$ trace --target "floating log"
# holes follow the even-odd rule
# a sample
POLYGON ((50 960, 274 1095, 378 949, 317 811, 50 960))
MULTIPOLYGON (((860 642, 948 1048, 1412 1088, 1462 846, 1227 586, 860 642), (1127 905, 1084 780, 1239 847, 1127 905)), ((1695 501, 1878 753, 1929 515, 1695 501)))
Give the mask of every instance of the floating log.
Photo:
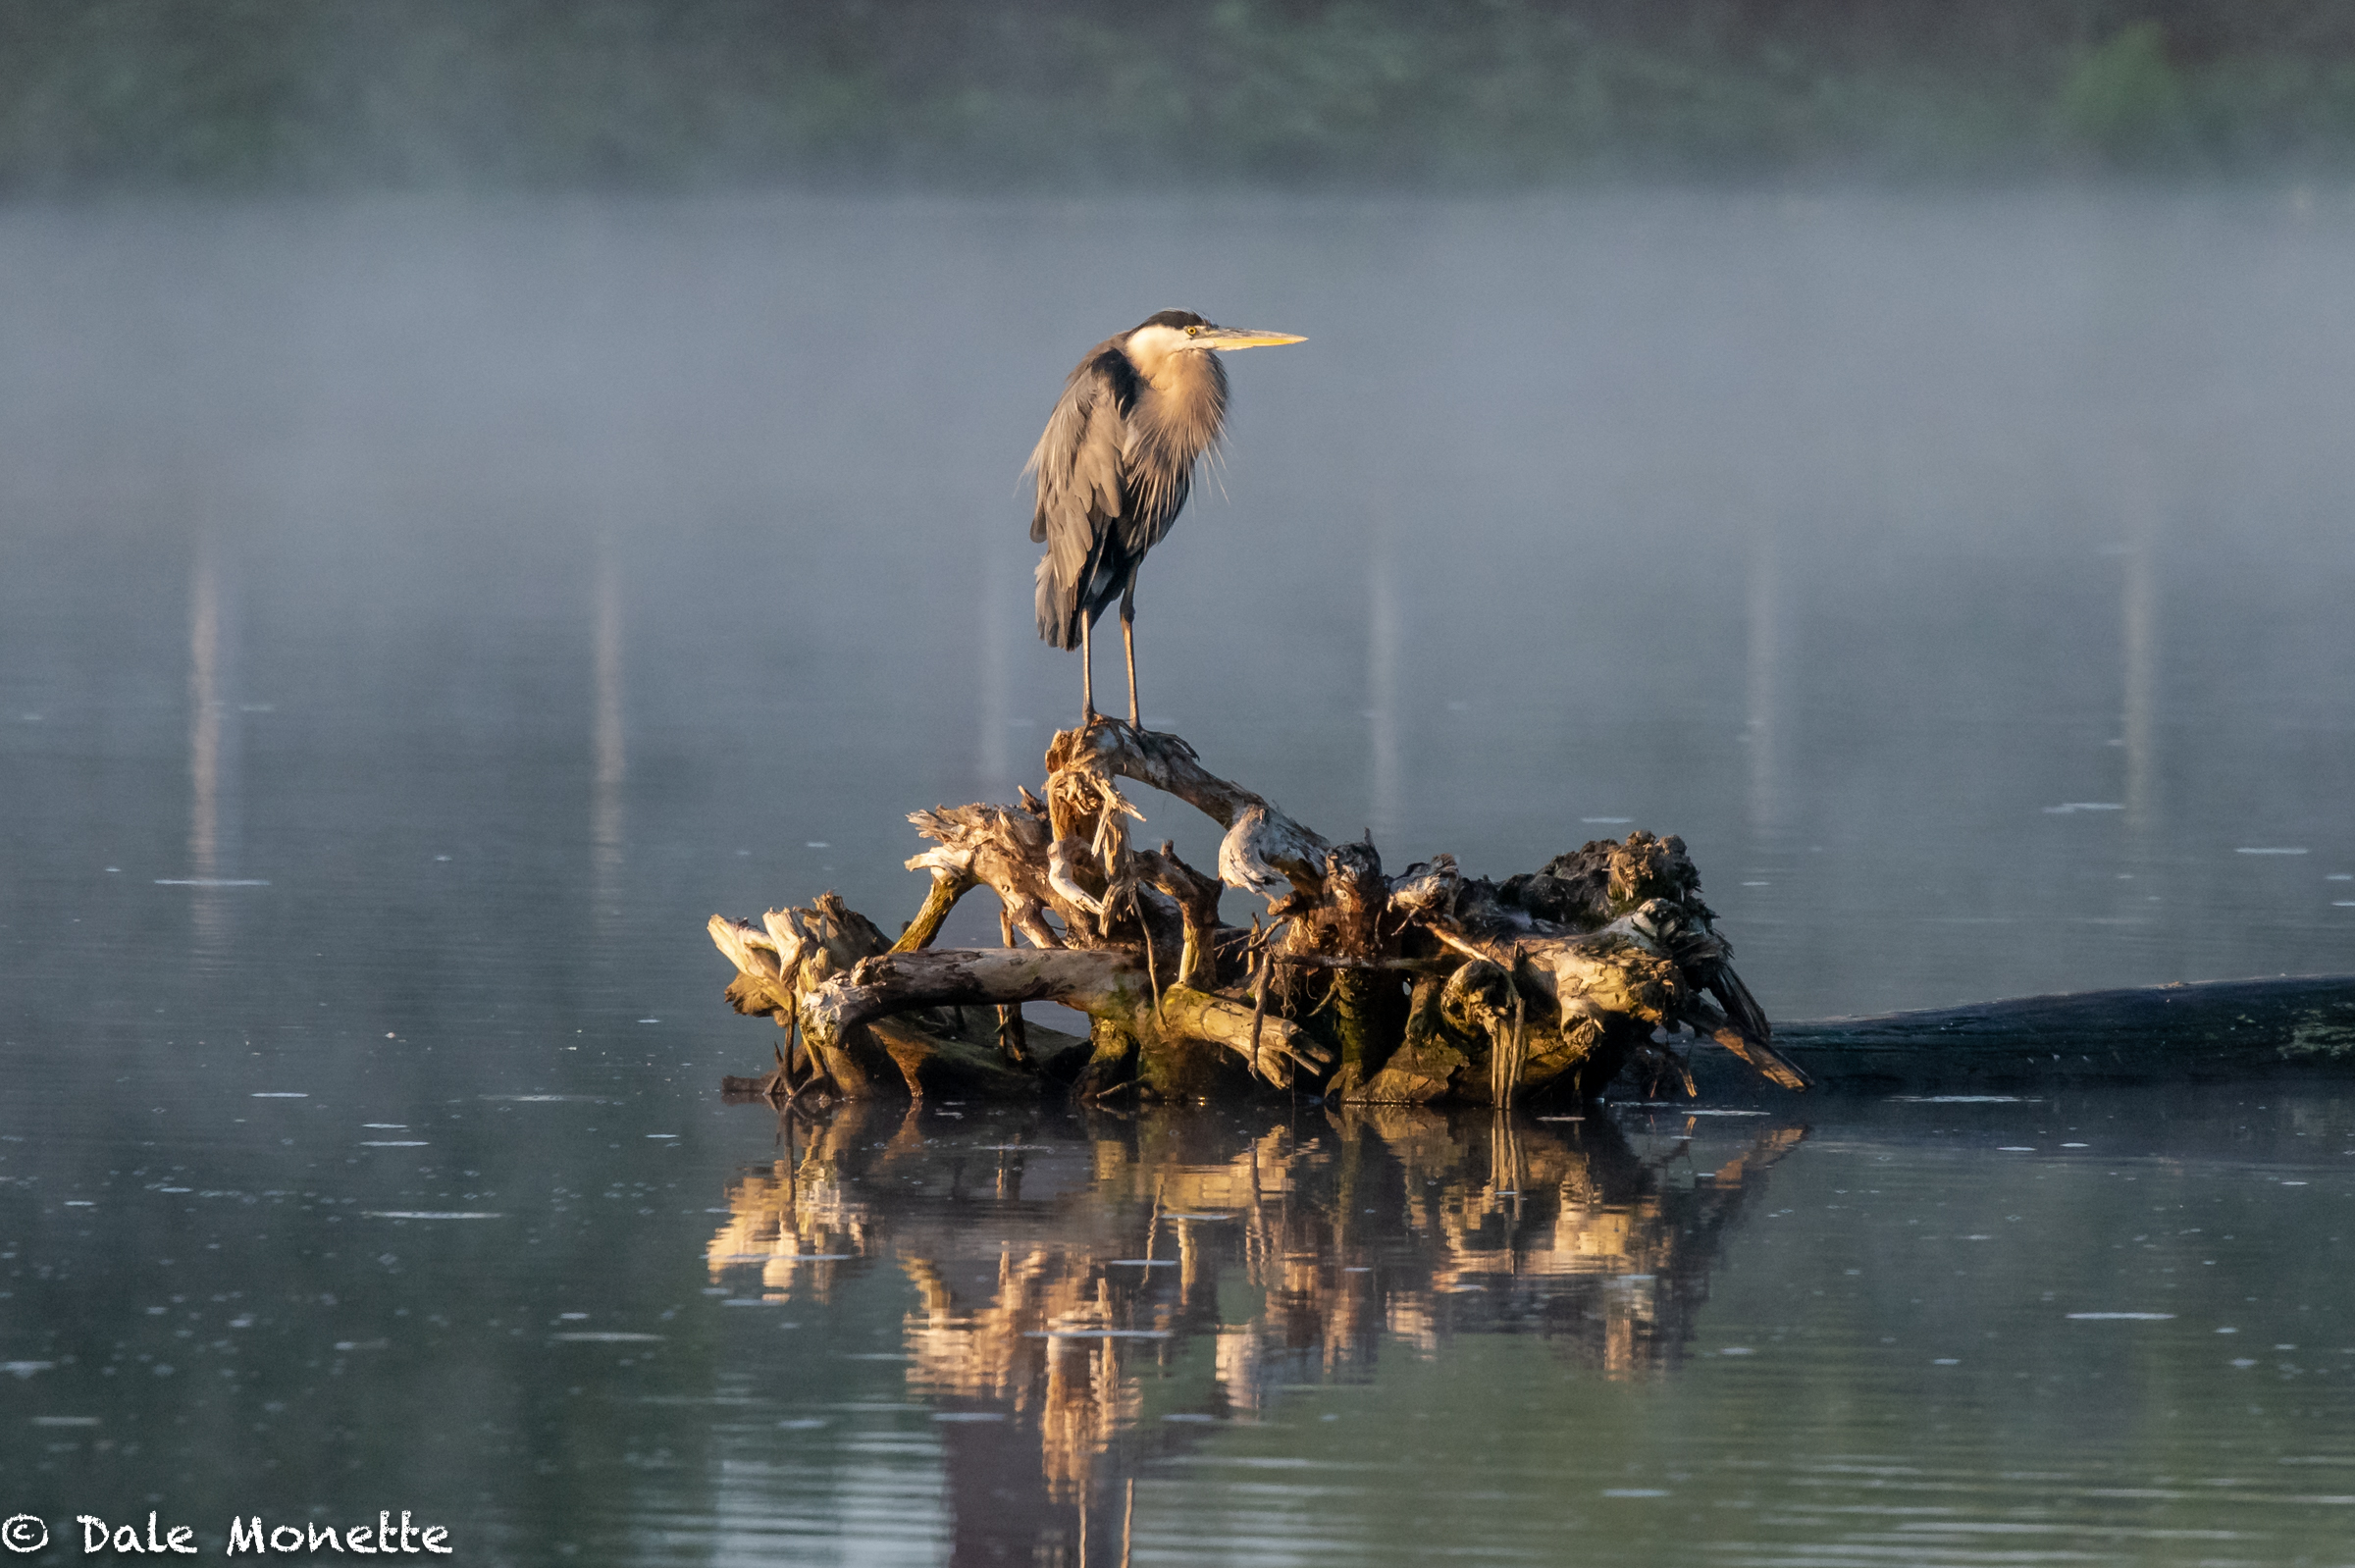
POLYGON ((1197 1099, 1264 1087, 1353 1103, 1518 1104, 1543 1095, 1591 1100, 1633 1063, 1651 1081, 1687 1081, 1680 1046, 1711 1039, 1786 1089, 1806 1084, 1736 972, 1682 840, 1642 832, 1592 842, 1501 883, 1464 875, 1446 855, 1387 876, 1372 842, 1333 844, 1250 790, 1211 773, 1184 740, 1101 717, 1053 738, 1042 794, 912 813, 911 822, 934 846, 907 862, 932 879, 918 912, 896 942, 829 892, 806 908, 770 910, 759 923, 712 915, 709 935, 739 971, 726 996, 741 1013, 773 1018, 787 1032, 770 1073, 726 1081, 733 1092, 859 1098, 901 1093, 1013 1097, 1066 1082, 1085 1097, 1197 1099), (1167 841, 1156 851, 1129 843, 1140 816, 1120 782, 1146 783, 1201 811, 1224 829, 1216 878, 1187 865, 1167 841), (1005 948, 942 950, 932 945, 958 900, 984 887, 1000 900, 1005 948), (1055 1000, 1090 1018, 1087 1040, 1019 1027, 1020 1006, 1055 1000), (1265 901, 1246 927, 1224 923, 1219 903, 1229 887, 1265 901))
MULTIPOLYGON (((2355 974, 2213 981, 2028 997, 1963 1007, 1786 1023, 1776 1029, 1775 1046, 1825 1086, 1865 1091, 1955 1092, 2063 1084, 2191 1082, 2269 1075, 2355 1072, 2355 974)), ((1728 1054, 1703 1051, 1691 1060, 1701 1087, 1714 1093, 1743 1092, 1749 1075, 1728 1054)))

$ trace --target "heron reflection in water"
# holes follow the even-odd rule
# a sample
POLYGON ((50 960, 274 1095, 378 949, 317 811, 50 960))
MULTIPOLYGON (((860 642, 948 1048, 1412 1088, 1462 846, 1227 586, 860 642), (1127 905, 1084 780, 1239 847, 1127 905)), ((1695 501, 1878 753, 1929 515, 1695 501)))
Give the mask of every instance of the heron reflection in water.
POLYGON ((1767 1170, 1806 1135, 1797 1125, 1739 1126, 1668 1116, 1633 1143, 1607 1116, 1547 1124, 1387 1106, 1247 1135, 1205 1119, 1169 1115, 1122 1124, 1040 1120, 1017 1130, 1000 1122, 963 1137, 923 1112, 853 1103, 794 1136, 789 1158, 743 1174, 729 1190, 730 1218, 707 1245, 712 1281, 744 1291, 754 1269, 774 1299, 820 1300, 850 1274, 895 1266, 917 1291, 902 1330, 909 1390, 941 1413, 959 1539, 983 1531, 999 1545, 1104 1501, 1136 1443, 1183 1441, 1184 1425, 1260 1409, 1280 1387, 1373 1365, 1386 1342, 1430 1355, 1464 1333, 1529 1333, 1610 1378, 1652 1376, 1683 1358, 1729 1229, 1761 1195, 1767 1170), (1232 1303, 1256 1296, 1265 1307, 1237 1323, 1232 1303), (1156 1407, 1179 1411, 1144 1426, 1150 1383, 1156 1407), (1009 1419, 1035 1443, 1007 1441, 1009 1419), (1208 1364, 1186 1347, 1208 1341, 1208 1364))
POLYGON ((1295 335, 1220 327, 1191 312, 1171 309, 1092 347, 1071 375, 1025 470, 1036 475, 1036 501, 1029 538, 1048 547, 1036 572, 1036 612, 1040 637, 1054 647, 1082 653, 1083 719, 1093 720, 1091 628, 1117 597, 1128 675, 1130 724, 1139 724, 1132 619, 1137 572, 1145 553, 1165 537, 1189 496, 1197 464, 1222 439, 1228 394, 1227 378, 1217 352, 1304 341, 1295 335))

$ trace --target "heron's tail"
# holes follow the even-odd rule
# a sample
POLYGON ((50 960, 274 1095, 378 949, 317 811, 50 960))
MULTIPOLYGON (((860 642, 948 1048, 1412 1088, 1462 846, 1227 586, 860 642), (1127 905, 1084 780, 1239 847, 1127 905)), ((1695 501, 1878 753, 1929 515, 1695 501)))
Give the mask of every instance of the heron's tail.
POLYGON ((1080 610, 1076 589, 1059 581, 1053 570, 1052 551, 1039 561, 1036 573, 1035 611, 1040 638, 1053 648, 1075 651, 1080 645, 1080 610))

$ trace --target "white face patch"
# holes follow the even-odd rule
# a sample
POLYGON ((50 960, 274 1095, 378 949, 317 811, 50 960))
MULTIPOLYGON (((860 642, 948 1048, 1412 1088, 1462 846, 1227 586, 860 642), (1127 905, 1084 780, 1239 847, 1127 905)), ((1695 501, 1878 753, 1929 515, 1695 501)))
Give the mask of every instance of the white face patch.
POLYGON ((1190 347, 1200 346, 1182 329, 1160 325, 1148 325, 1132 333, 1125 342, 1125 349, 1131 360, 1149 379, 1169 355, 1190 347))

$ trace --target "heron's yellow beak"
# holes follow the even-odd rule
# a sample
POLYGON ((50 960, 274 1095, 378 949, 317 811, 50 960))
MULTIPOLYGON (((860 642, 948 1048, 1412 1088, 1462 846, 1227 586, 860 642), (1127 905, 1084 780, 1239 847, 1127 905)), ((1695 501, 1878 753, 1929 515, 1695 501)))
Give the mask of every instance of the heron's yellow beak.
POLYGON ((1291 344, 1307 340, 1304 337, 1274 332, 1206 326, 1187 342, 1187 347, 1206 347, 1223 351, 1261 346, 1291 344))

